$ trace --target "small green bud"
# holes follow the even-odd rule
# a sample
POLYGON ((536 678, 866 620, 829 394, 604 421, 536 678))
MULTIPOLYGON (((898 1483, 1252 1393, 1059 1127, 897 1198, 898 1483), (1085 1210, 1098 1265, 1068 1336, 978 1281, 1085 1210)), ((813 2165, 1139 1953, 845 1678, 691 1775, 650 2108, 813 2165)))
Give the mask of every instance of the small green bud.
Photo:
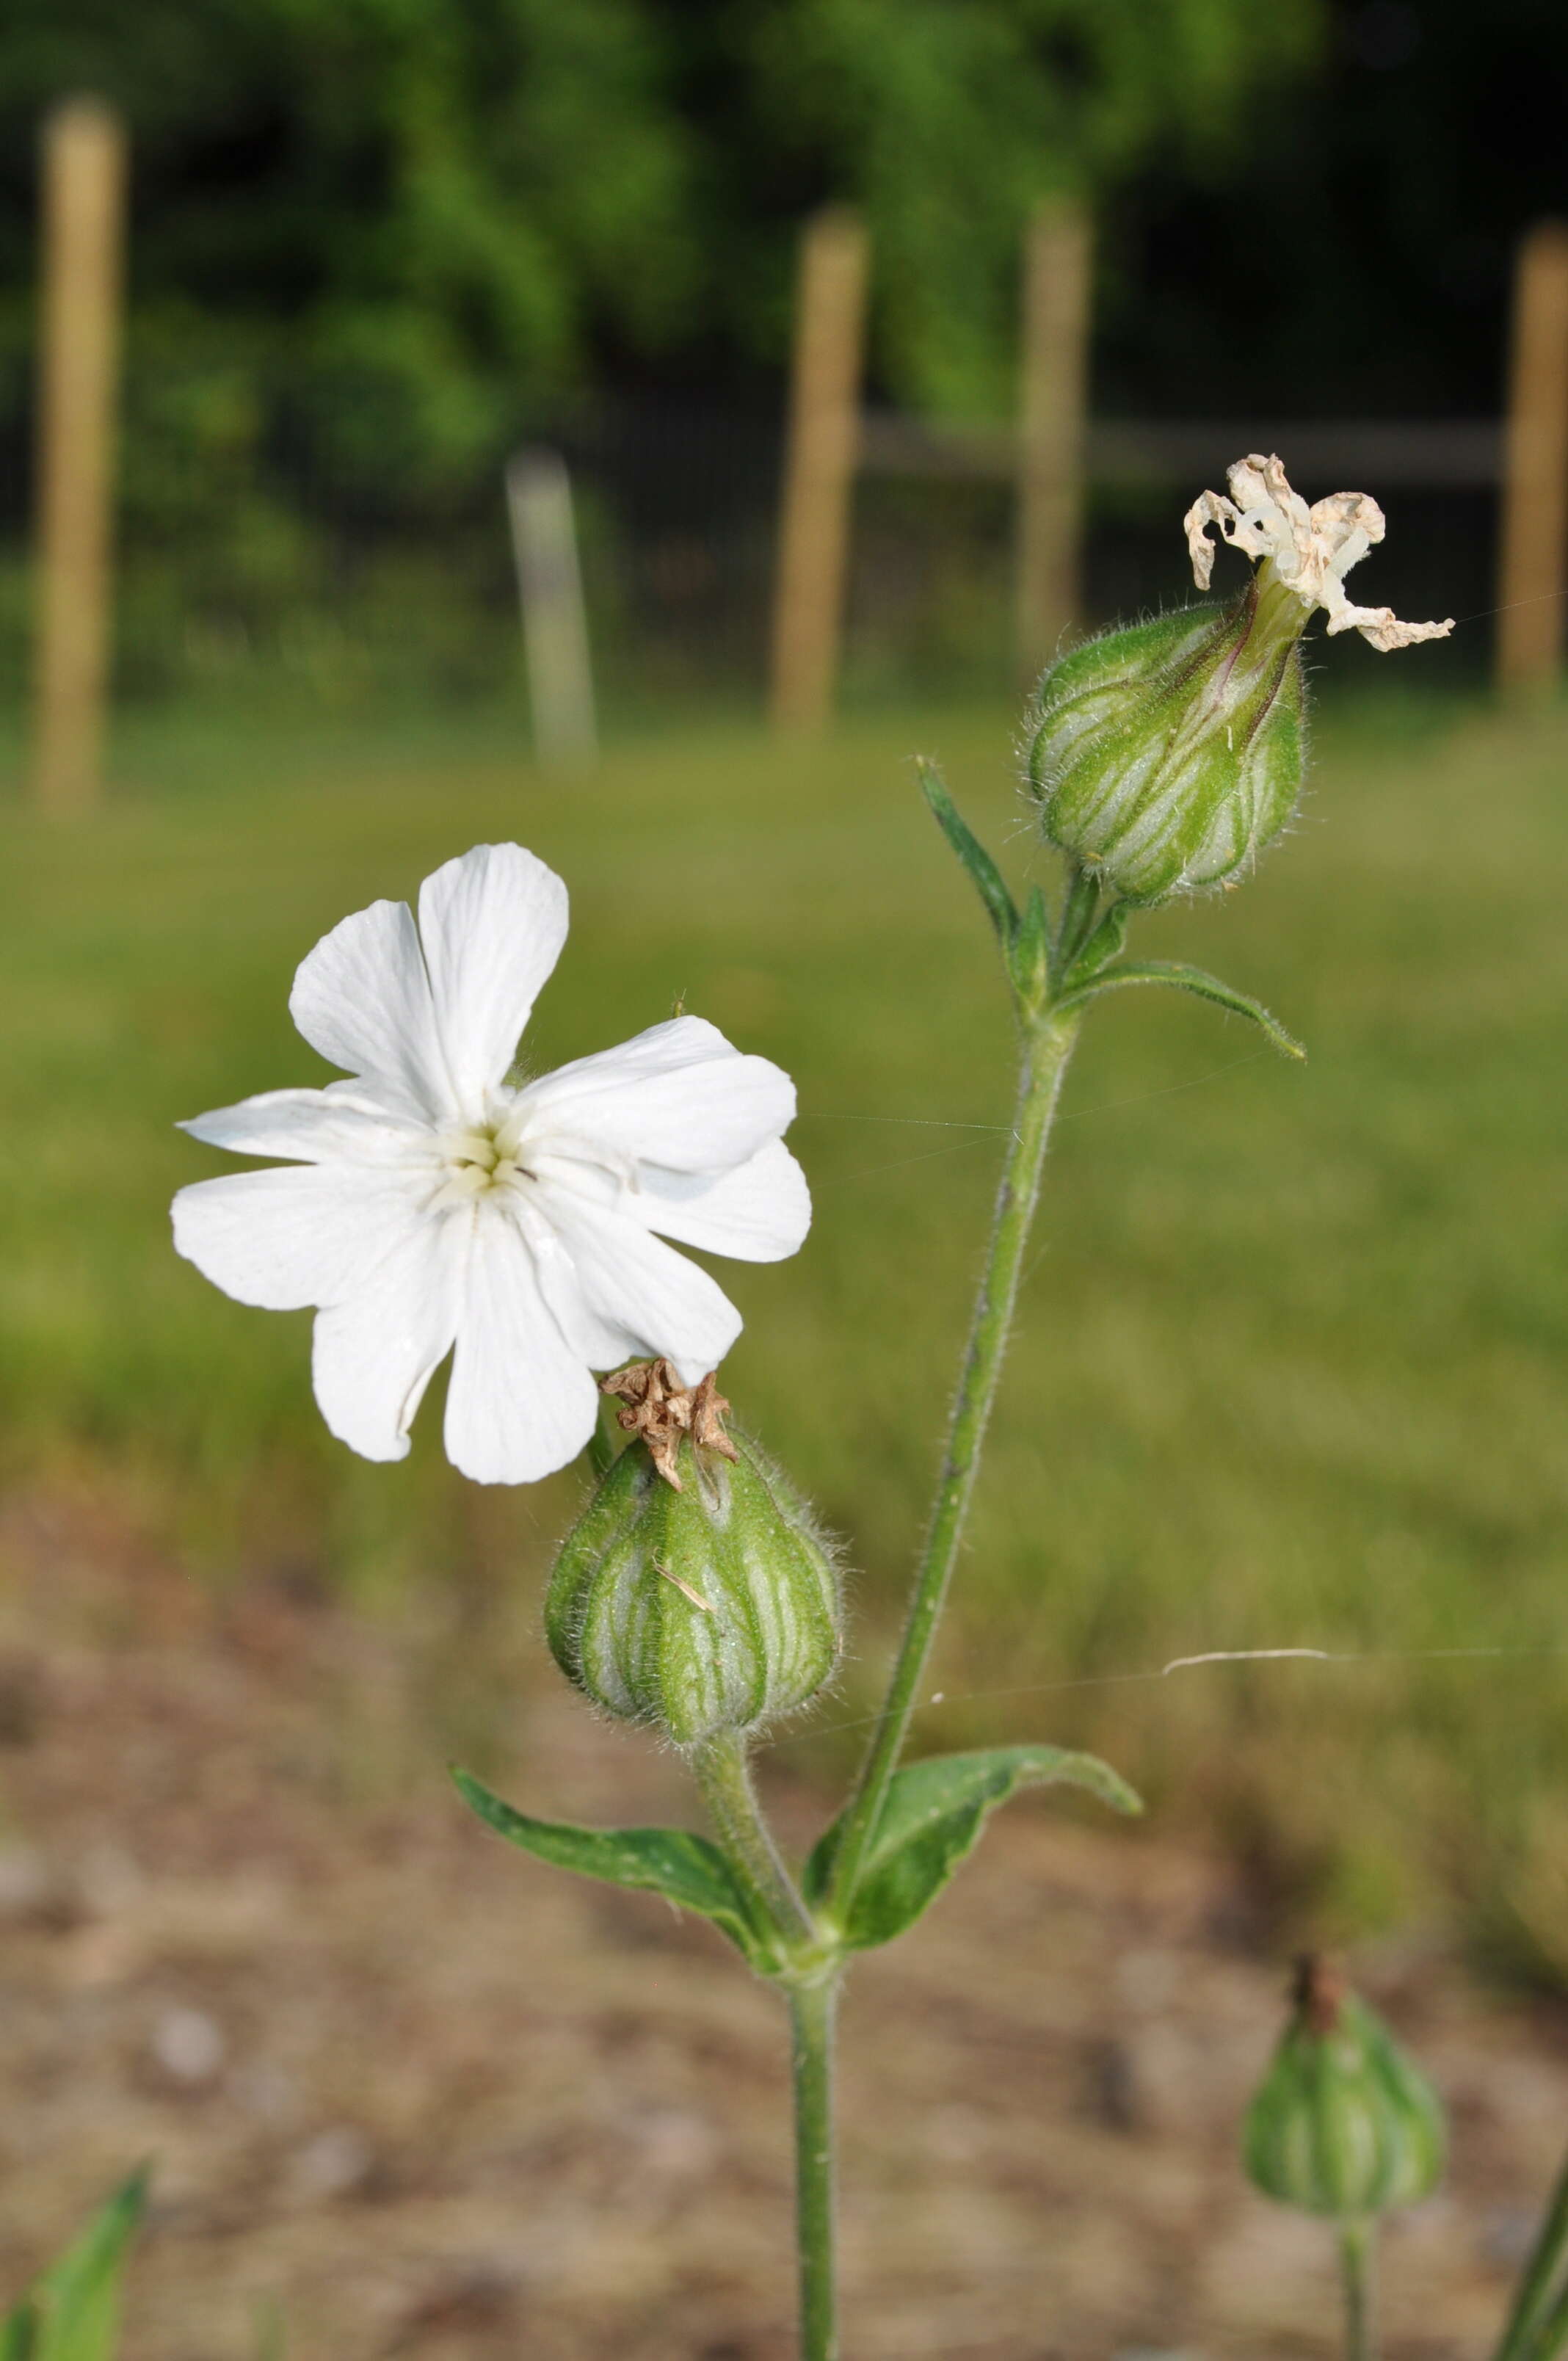
POLYGON ((1299 1972, 1293 2015, 1247 2114, 1244 2136, 1245 2168, 1259 2191, 1277 2201, 1315 2213, 1350 2221, 1417 2202, 1433 2191, 1442 2174, 1446 2142, 1442 2104, 1424 2075, 1397 2045, 1381 2019, 1318 1959, 1309 1958, 1299 1972))
POLYGON ((620 1415, 637 1437, 614 1461, 559 1554, 546 1600, 546 1630, 551 1651, 568 1679, 613 1717, 656 1726, 680 1746, 693 1746, 719 1732, 748 1733, 807 1702, 832 1675, 841 1646, 838 1570, 805 1505, 747 1436, 725 1433, 711 1377, 695 1390, 683 1389, 666 1363, 655 1362, 621 1372, 605 1387, 628 1396, 633 1407, 620 1415))
POLYGON ((1091 641, 1046 673, 1032 708, 1026 770, 1047 838, 1070 853, 1118 899, 1145 906, 1245 875, 1295 810, 1305 764, 1305 694, 1299 644, 1308 616, 1298 597, 1263 570, 1230 607, 1187 609, 1091 641))

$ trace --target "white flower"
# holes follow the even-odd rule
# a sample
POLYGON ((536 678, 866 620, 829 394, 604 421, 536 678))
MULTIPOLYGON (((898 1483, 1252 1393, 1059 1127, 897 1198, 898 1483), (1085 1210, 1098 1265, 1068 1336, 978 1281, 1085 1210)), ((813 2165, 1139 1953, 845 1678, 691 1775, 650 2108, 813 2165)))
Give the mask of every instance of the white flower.
POLYGON ((1201 590, 1209 588, 1215 550, 1206 529, 1212 522, 1230 544, 1271 564, 1279 580, 1295 592, 1308 611, 1321 606, 1327 612, 1330 635, 1353 628, 1382 653, 1449 634, 1453 620, 1413 624, 1398 621, 1388 608, 1370 609, 1352 605, 1343 588, 1343 576, 1386 534, 1385 518, 1376 501, 1364 494, 1343 491, 1310 507, 1289 487, 1280 458, 1254 454, 1229 467, 1230 498, 1206 490, 1187 512, 1184 522, 1196 584, 1201 590))
POLYGON ((598 1396, 591 1372, 641 1355, 666 1356, 689 1386, 717 1367, 742 1323, 717 1283, 663 1238, 753 1261, 781 1259, 800 1246, 811 1217, 805 1176, 781 1140, 795 1109, 790 1078, 764 1058, 741 1055, 707 1022, 683 1016, 521 1087, 505 1080, 535 996, 554 968, 567 932, 567 891, 548 867, 518 845, 477 846, 423 882, 417 926, 407 905, 381 900, 334 927, 299 967, 290 1009, 303 1038, 352 1080, 262 1094, 184 1125, 195 1137, 249 1155, 298 1160, 188 1186, 173 1201, 175 1246, 231 1297, 269 1309, 315 1308, 313 1380, 332 1433, 372 1460, 404 1457, 411 1422, 433 1372, 455 1347, 444 1433, 449 1459, 478 1482, 529 1482, 570 1461, 594 1429, 598 1396))

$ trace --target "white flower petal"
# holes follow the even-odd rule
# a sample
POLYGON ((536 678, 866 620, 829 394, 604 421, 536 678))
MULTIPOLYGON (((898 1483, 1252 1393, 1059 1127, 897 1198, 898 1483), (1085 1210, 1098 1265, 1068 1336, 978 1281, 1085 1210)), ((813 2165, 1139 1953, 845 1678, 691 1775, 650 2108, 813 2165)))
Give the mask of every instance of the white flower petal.
POLYGON ((655 1163, 683 1172, 723 1170, 746 1160, 785 1129, 795 1115, 795 1092, 788 1075, 764 1058, 742 1055, 706 1021, 685 1016, 663 1023, 616 1049, 576 1061, 529 1086, 519 1101, 532 1115, 544 1117, 547 1139, 574 1138, 625 1161, 655 1163))
POLYGON ((410 1428, 430 1378, 452 1345, 460 1309, 470 1228, 462 1219, 423 1219, 414 1224, 350 1295, 318 1312, 313 1335, 313 1377, 317 1401, 330 1432, 360 1455, 376 1462, 401 1459, 408 1454, 410 1428))
POLYGON ((557 1185, 542 1185, 538 1192, 541 1209, 561 1237, 578 1273, 585 1302, 596 1315, 633 1335, 640 1351, 669 1357, 685 1384, 693 1386, 718 1365, 741 1331, 742 1320, 714 1279, 621 1212, 557 1185))
POLYGON ((564 883, 543 861, 516 844, 481 845, 444 865, 424 881, 419 895, 419 928, 446 1066, 466 1113, 482 1115, 486 1092, 502 1082, 538 993, 556 964, 568 930, 568 896, 564 883))
POLYGON ((207 1113, 177 1126, 195 1138, 242 1154, 295 1159, 312 1162, 384 1163, 417 1149, 429 1137, 426 1130, 393 1115, 368 1097, 345 1093, 338 1084, 327 1090, 289 1089, 258 1094, 234 1105, 207 1113))
POLYGON ((436 1028, 432 994, 413 917, 406 904, 379 901, 343 920, 316 945, 298 969, 289 1004, 294 1022, 305 1039, 334 1064, 371 1083, 391 1109, 415 1121, 450 1123, 460 1111, 436 1028))
POLYGON ((674 1173, 650 1165, 640 1168, 638 1188, 622 1201, 626 1210, 663 1235, 705 1250, 752 1261, 774 1261, 795 1253, 804 1241, 811 1221, 811 1202, 803 1169, 781 1140, 773 1140, 741 1166, 717 1177, 674 1173))
MULTIPOLYGON (((636 1333, 590 1307, 585 1293, 581 1275, 563 1240, 543 1215, 532 1191, 512 1191, 496 1215, 515 1222, 532 1256, 540 1290, 574 1353, 590 1369, 610 1369, 644 1350, 636 1333)), ((599 1168, 566 1168, 566 1185, 596 1187, 607 1202, 614 1202, 623 1192, 599 1168)))
POLYGON ((532 1483, 567 1463, 585 1446, 596 1424, 599 1394, 587 1366, 565 1338, 541 1290, 533 1258, 520 1230, 509 1220, 482 1217, 474 1227, 446 1407, 444 1438, 448 1458, 459 1470, 478 1483, 532 1483))
POLYGON ((280 1311, 331 1303, 366 1283, 378 1266, 423 1226, 415 1195, 402 1180, 370 1178, 362 1170, 304 1164, 237 1173, 188 1186, 178 1192, 172 1205, 175 1247, 216 1285, 241 1302, 280 1311))

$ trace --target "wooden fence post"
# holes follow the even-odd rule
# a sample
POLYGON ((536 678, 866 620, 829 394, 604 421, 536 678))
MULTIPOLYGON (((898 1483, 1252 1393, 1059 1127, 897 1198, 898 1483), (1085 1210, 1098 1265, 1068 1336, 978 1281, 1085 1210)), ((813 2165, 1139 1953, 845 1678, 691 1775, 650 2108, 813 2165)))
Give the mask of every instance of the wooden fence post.
POLYGON ((802 241, 773 638, 771 711, 775 728, 794 731, 817 730, 830 716, 844 616, 853 478, 858 454, 868 248, 865 228, 854 213, 835 206, 817 214, 807 225, 802 241))
POLYGON ((119 352, 126 143, 119 117, 96 98, 65 101, 48 118, 42 137, 43 274, 38 434, 36 716, 31 791, 40 806, 61 814, 89 807, 98 797, 111 633, 111 561, 115 398, 119 352))
POLYGON ((1497 658, 1498 684, 1515 695, 1551 687, 1560 669, 1564 623, 1563 593, 1568 585, 1568 225, 1550 220, 1535 226, 1522 241, 1517 263, 1509 403, 1506 430, 1497 658))
POLYGON ((1024 265, 1015 620, 1019 668, 1031 680, 1053 656, 1063 632, 1079 620, 1091 285, 1091 227, 1086 209, 1070 200, 1058 200, 1041 207, 1026 233, 1024 265))
POLYGON ((505 481, 521 613, 535 748, 541 761, 549 763, 591 763, 598 752, 590 653, 569 474, 559 452, 532 446, 515 455, 507 467, 505 481))

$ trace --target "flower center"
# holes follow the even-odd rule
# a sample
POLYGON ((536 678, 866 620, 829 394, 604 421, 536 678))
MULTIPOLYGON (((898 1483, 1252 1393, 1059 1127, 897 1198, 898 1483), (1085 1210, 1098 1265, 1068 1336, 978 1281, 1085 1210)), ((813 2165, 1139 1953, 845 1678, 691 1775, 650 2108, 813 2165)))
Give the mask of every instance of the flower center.
POLYGON ((438 1205, 460 1203, 534 1177, 521 1160, 520 1129, 514 1115, 509 1115, 499 1121, 453 1130, 442 1136, 436 1143, 441 1161, 441 1180, 433 1202, 438 1205))

